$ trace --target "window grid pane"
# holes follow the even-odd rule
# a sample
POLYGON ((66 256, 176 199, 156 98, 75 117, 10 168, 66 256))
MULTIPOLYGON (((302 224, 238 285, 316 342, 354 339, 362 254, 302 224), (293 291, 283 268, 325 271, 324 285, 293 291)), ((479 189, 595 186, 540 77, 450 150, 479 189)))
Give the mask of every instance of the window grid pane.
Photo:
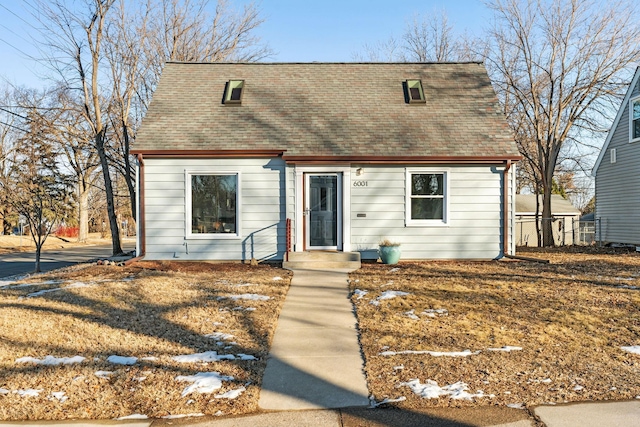
POLYGON ((445 178, 444 173, 412 173, 410 181, 411 183, 410 206, 410 220, 439 220, 444 221, 445 215, 445 178))

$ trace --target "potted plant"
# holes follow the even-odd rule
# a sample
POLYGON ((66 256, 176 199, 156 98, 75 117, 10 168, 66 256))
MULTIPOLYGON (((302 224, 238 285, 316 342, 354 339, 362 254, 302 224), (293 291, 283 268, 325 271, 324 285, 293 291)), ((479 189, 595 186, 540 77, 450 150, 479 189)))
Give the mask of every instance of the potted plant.
POLYGON ((400 243, 391 241, 385 238, 379 242, 379 253, 381 261, 385 264, 397 264, 400 258, 401 252, 400 247, 400 243))

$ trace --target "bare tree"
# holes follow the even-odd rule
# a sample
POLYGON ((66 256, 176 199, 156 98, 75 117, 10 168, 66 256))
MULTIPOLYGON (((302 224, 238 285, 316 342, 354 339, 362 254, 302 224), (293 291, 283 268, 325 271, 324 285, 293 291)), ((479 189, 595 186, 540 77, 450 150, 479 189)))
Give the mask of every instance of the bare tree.
POLYGON ((629 1, 599 2, 591 0, 492 0, 488 6, 494 11, 496 21, 491 31, 487 57, 487 65, 523 155, 528 162, 542 188, 543 245, 553 246, 551 199, 554 178, 562 150, 582 132, 600 132, 610 124, 607 116, 628 83, 630 66, 640 61, 640 28, 637 19, 637 5, 629 1))
POLYGON ((60 153, 56 149, 56 145, 51 134, 52 130, 37 109, 33 108, 24 113, 22 127, 28 130, 17 142, 16 156, 10 167, 11 174, 0 179, 0 187, 11 194, 8 201, 16 212, 25 219, 36 248, 35 263, 35 271, 40 272, 40 260, 42 247, 50 234, 60 222, 68 218, 73 206, 72 195, 73 180, 71 176, 63 172, 59 164, 60 153))

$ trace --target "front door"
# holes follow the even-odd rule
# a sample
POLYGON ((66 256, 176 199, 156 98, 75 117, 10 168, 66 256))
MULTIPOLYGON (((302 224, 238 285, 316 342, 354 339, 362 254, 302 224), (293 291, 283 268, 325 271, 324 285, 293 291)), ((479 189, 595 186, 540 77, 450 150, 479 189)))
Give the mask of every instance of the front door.
POLYGON ((315 249, 336 250, 341 246, 340 237, 341 202, 340 179, 339 174, 305 174, 306 186, 305 209, 306 247, 311 250, 315 249))

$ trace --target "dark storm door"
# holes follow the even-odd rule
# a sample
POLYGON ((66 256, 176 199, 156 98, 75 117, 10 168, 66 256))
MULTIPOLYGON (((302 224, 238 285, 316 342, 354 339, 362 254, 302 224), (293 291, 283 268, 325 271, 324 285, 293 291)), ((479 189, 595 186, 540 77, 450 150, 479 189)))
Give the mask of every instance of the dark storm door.
POLYGON ((305 209, 306 223, 306 245, 307 249, 320 249, 337 250, 341 244, 339 237, 339 224, 341 207, 339 174, 306 174, 306 205, 305 209))

